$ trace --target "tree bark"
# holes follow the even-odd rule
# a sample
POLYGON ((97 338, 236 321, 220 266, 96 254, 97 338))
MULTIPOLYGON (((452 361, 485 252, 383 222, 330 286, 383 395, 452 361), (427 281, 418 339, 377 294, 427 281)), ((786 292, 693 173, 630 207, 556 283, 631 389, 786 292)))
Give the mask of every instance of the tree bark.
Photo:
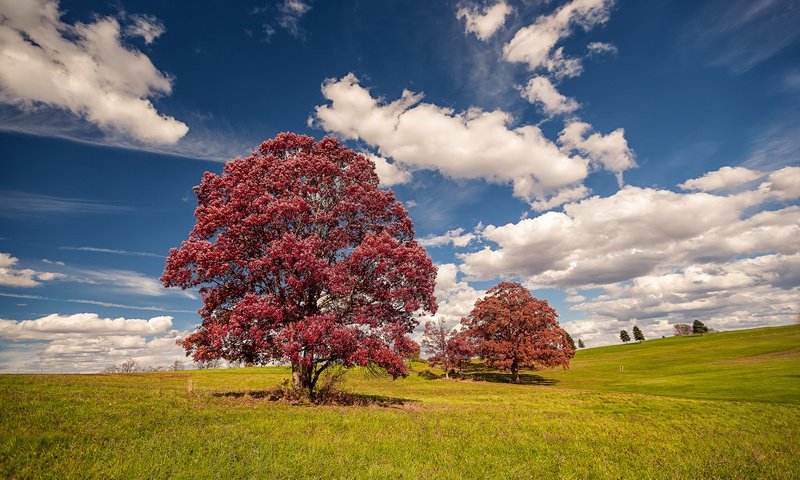
POLYGON ((292 364, 292 385, 294 390, 299 393, 306 395, 310 398, 313 398, 313 394, 312 373, 314 369, 313 366, 309 367, 298 362, 292 364))
POLYGON ((519 375, 519 368, 518 361, 514 360, 511 367, 512 379, 512 383, 517 384, 520 382, 519 375))

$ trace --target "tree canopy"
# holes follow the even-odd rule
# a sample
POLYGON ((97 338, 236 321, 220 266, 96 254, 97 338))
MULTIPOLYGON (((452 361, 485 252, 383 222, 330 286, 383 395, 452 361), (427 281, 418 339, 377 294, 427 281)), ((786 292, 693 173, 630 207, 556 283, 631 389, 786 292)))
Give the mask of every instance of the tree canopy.
POLYGON ((199 311, 203 324, 181 342, 195 360, 224 359, 252 364, 265 364, 275 361, 292 363, 294 387, 312 394, 319 375, 331 365, 379 365, 395 377, 408 373, 403 359, 417 348, 407 335, 414 329, 418 312, 435 313, 437 307, 433 294, 436 270, 425 250, 414 240, 414 228, 405 208, 390 191, 380 189, 373 162, 329 137, 317 142, 307 136, 285 133, 265 142, 248 157, 227 162, 221 175, 205 172, 201 184, 194 188, 197 198, 196 223, 187 240, 169 252, 162 278, 165 287, 199 288, 204 305, 199 311))
POLYGON ((511 370, 513 383, 519 383, 519 369, 524 366, 529 368, 562 366, 567 369, 575 350, 568 343, 567 334, 557 322, 557 313, 546 301, 535 298, 531 292, 518 283, 510 282, 502 282, 488 291, 485 297, 477 301, 470 315, 462 320, 468 334, 474 341, 479 355, 486 360, 487 366, 511 370))
POLYGON ((638 326, 639 325, 635 325, 632 331, 634 340, 641 342, 645 340, 644 334, 638 326))
POLYGON ((696 318, 693 322, 692 327, 692 333, 697 334, 701 334, 701 335, 708 332, 709 330, 707 326, 704 323, 697 319, 696 318))
POLYGON ((629 342, 631 339, 629 333, 625 330, 621 330, 620 333, 620 340, 625 343, 629 342))
POLYGON ((473 349, 465 334, 454 329, 450 329, 442 319, 434 321, 430 321, 426 323, 421 345, 428 360, 432 364, 441 364, 445 371, 445 376, 449 378, 449 370, 454 367, 460 368, 473 356, 473 349))

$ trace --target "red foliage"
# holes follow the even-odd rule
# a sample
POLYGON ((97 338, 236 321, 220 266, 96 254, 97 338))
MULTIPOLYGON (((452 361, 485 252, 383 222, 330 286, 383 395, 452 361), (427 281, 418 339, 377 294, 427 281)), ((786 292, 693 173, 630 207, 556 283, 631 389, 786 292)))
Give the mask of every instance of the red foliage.
POLYGON ((316 143, 311 137, 283 132, 247 157, 227 162, 221 175, 205 172, 201 184, 194 188, 197 198, 196 225, 179 249, 171 248, 161 280, 165 286, 199 287, 203 302, 201 327, 181 343, 196 360, 219 358, 253 364, 283 361, 292 363, 295 382, 312 393, 319 374, 330 365, 380 365, 395 377, 408 373, 402 358, 414 352, 414 344, 406 335, 416 327, 415 311, 437 311, 433 291, 437 271, 424 249, 414 241, 413 225, 401 203, 396 201, 392 192, 379 189, 373 162, 327 137, 316 143))
POLYGON ((467 327, 467 334, 475 340, 479 355, 486 360, 488 366, 501 369, 510 369, 515 383, 519 381, 518 371, 520 367, 532 368, 561 366, 568 368, 570 358, 574 357, 574 350, 567 341, 567 334, 558 324, 556 311, 544 300, 540 300, 532 296, 530 292, 520 284, 511 282, 503 282, 489 290, 484 298, 478 300, 468 318, 462 319, 462 323, 467 327))
POLYGON ((464 334, 460 332, 448 328, 443 320, 439 319, 437 322, 430 321, 425 324, 425 331, 423 335, 422 346, 429 362, 432 365, 440 364, 444 368, 447 377, 450 369, 454 367, 461 368, 473 355, 473 348, 464 334))

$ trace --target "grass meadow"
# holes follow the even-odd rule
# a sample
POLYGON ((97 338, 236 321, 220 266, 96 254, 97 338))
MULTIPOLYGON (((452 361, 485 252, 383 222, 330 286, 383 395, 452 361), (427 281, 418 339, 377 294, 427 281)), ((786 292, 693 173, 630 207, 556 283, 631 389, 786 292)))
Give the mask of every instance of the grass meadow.
POLYGON ((569 370, 524 371, 523 385, 510 385, 506 374, 484 370, 477 364, 466 371, 476 380, 430 380, 416 373, 427 368, 417 363, 410 377, 395 381, 355 369, 346 375, 345 390, 387 399, 388 406, 312 406, 267 400, 262 393, 289 378, 289 369, 281 367, 104 375, 0 375, 0 478, 286 478, 396 478, 400 479, 523 478, 768 478, 783 479, 800 477, 800 325, 664 339, 578 351, 569 370))

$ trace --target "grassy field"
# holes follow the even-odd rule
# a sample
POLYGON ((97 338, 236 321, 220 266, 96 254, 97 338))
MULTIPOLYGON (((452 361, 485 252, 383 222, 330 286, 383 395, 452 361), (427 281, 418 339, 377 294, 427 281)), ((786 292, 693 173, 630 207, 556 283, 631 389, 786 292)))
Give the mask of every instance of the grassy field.
POLYGON ((351 371, 345 388, 359 393, 400 399, 404 402, 390 407, 345 407, 294 405, 261 399, 259 393, 289 377, 286 367, 119 375, 0 375, 0 478, 579 478, 797 478, 800 471, 800 394, 798 390, 800 325, 654 341, 579 351, 569 371, 526 372, 527 385, 510 385, 503 374, 473 370, 491 381, 427 380, 415 374, 399 382, 351 371))

